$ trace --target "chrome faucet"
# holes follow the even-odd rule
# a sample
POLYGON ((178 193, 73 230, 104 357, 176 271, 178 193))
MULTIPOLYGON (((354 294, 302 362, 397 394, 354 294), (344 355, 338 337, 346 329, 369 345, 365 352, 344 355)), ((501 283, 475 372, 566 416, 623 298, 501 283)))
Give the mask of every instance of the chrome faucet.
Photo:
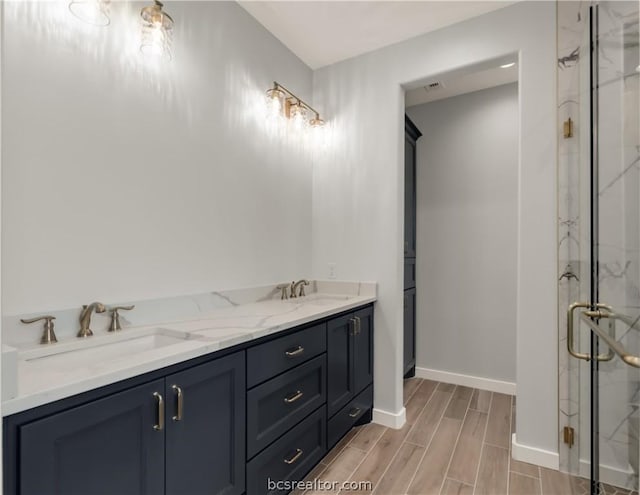
POLYGON ((76 337, 85 338, 93 335, 93 331, 89 328, 91 319, 92 312, 95 310, 96 313, 102 313, 106 311, 105 306, 101 303, 95 302, 89 305, 83 305, 83 309, 80 316, 80 329, 76 337))
POLYGON ((290 297, 293 298, 300 297, 304 297, 305 295, 304 286, 308 286, 310 283, 306 279, 302 279, 297 282, 292 282, 291 284, 290 293, 290 297), (299 292, 297 296, 296 294, 296 288, 297 290, 299 286, 299 292))

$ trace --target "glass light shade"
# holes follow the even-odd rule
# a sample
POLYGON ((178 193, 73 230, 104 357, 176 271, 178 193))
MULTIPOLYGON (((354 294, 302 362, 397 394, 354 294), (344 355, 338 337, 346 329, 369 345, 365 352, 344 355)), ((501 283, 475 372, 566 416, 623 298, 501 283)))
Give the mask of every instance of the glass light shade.
POLYGON ((309 121, 309 125, 312 127, 317 128, 315 127, 320 127, 324 126, 325 122, 323 119, 322 119, 317 115, 309 121))
POLYGON ((267 91, 267 95, 268 115, 271 118, 275 118, 281 115, 282 113, 284 97, 284 92, 277 88, 272 88, 267 91))
POLYGON ((173 28, 174 23, 173 19, 162 10, 163 4, 156 0, 153 6, 144 7, 141 11, 142 25, 142 31, 140 51, 146 56, 161 58, 172 60, 172 54, 173 28))
POLYGON ((299 129, 304 128, 307 123, 306 110, 298 103, 294 103, 290 105, 289 117, 294 128, 299 129))
POLYGON ((109 12, 110 8, 110 0, 81 0, 70 2, 68 7, 73 16, 82 21, 93 26, 104 27, 108 26, 110 22, 109 12))

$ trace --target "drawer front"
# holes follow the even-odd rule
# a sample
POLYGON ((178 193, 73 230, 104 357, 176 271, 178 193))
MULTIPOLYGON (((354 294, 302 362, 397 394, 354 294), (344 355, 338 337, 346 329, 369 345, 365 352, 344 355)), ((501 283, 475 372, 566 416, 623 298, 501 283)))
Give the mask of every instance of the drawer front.
POLYGON ((320 324, 248 349, 247 354, 247 387, 250 388, 300 364, 326 351, 326 324, 320 324))
POLYGON ((416 271, 416 258, 404 258, 404 290, 415 288, 416 284, 416 277, 415 279, 416 271))
POLYGON ((278 487, 277 482, 301 480, 322 458, 326 452, 326 407, 321 407, 306 419, 265 450, 258 455, 247 464, 247 495, 257 495, 283 493, 288 493, 291 489, 282 484, 278 487))
POLYGON ((373 386, 371 385, 357 396, 348 404, 337 413, 334 417, 329 420, 328 427, 328 449, 332 448, 353 426, 362 416, 365 412, 371 408, 373 404, 373 386))
POLYGON ((326 353, 311 360, 250 390, 247 394, 247 457, 251 458, 295 425, 310 413, 326 402, 326 353))

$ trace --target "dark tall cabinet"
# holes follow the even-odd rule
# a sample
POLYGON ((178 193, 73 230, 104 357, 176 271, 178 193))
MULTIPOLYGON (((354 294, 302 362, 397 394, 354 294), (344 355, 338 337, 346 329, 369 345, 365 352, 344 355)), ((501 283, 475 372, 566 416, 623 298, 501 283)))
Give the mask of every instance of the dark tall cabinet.
POLYGON ((415 325, 416 319, 415 315, 416 307, 415 269, 416 263, 416 157, 417 141, 422 134, 411 120, 405 114, 405 193, 404 216, 404 255, 405 259, 404 280, 404 363, 404 373, 406 377, 415 376, 415 325))

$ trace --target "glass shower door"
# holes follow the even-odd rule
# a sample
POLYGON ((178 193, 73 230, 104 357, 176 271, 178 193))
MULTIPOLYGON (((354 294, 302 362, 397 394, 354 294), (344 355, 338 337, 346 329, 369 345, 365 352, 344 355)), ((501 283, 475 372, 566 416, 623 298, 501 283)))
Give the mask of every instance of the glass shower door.
POLYGON ((640 58, 638 49, 639 1, 602 1, 593 3, 590 9, 589 30, 590 42, 589 65, 590 95, 582 109, 589 118, 589 161, 585 179, 588 184, 583 218, 589 219, 585 228, 590 234, 586 257, 589 274, 583 278, 588 285, 589 302, 574 304, 570 311, 581 336, 580 346, 571 337, 568 343, 571 355, 584 360, 580 368, 580 474, 590 476, 591 494, 616 493, 615 486, 637 491, 639 466, 640 372, 640 241, 640 103, 639 96, 640 58))

